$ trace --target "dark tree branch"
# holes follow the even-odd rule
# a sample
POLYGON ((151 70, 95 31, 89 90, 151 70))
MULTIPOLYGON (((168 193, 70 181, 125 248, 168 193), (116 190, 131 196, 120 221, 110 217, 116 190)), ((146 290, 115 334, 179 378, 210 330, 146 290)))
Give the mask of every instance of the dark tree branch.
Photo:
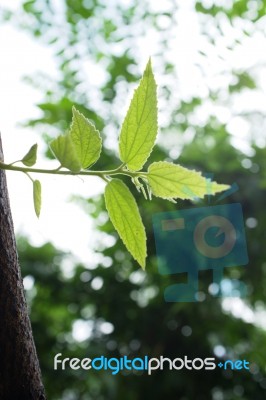
MULTIPOLYGON (((44 388, 41 379, 41 373, 34 343, 28 311, 23 289, 23 284, 18 259, 11 212, 7 189, 5 171, 0 170, 0 400, 45 400, 44 388)), ((0 137, 0 161, 3 161, 3 154, 1 136, 0 137)))

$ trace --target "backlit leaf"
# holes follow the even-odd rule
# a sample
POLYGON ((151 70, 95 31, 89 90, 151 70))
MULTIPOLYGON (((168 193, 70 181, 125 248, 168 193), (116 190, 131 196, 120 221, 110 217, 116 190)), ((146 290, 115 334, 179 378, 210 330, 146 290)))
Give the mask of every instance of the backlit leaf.
POLYGON ((96 162, 100 156, 102 144, 102 142, 99 131, 95 127, 87 118, 73 107, 73 117, 71 126, 70 131, 70 135, 73 143, 80 163, 83 169, 87 168, 96 162))
POLYGON ((24 165, 30 167, 34 165, 36 163, 37 159, 37 144, 34 144, 27 153, 21 160, 24 165))
POLYGON ((167 162, 155 162, 149 166, 148 171, 147 179, 152 192, 155 196, 170 200, 175 198, 186 199, 203 198, 206 194, 211 195, 225 190, 229 188, 229 186, 212 182, 201 175, 201 173, 194 170, 190 170, 183 167, 182 166, 167 162))
POLYGON ((142 79, 137 89, 136 89, 125 119, 123 123, 120 135, 119 144, 120 159, 125 163, 129 169, 135 171, 140 170, 148 158, 154 145, 158 130, 157 115, 157 107, 156 84, 152 70, 151 60, 149 60, 142 79))
POLYGON ((55 156, 59 161, 62 167, 64 167, 68 169, 74 173, 78 173, 81 169, 81 164, 78 157, 73 143, 71 138, 69 134, 65 135, 62 135, 55 139, 51 142, 50 147, 55 156))
POLYGON ((147 253, 146 246, 146 234, 138 208, 135 199, 126 185, 120 179, 114 179, 107 183, 105 191, 105 201, 107 210, 114 226, 129 252, 130 252, 136 261, 140 264, 143 269, 145 269, 145 262, 147 253))
POLYGON ((41 184, 39 180, 34 180, 33 183, 33 193, 34 207, 36 215, 39 219, 41 208, 41 184))

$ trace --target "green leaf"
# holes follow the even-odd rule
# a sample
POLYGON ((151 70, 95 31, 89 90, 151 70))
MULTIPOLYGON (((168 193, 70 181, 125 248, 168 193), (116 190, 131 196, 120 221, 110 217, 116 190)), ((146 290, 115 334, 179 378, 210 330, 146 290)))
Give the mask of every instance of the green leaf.
POLYGON ((34 207, 36 215, 39 219, 41 208, 41 184, 39 180, 34 180, 33 183, 33 193, 34 207))
POLYGON ((60 162, 62 167, 64 167, 68 169, 74 173, 78 173, 81 169, 81 165, 71 138, 69 134, 65 135, 61 135, 50 143, 50 147, 55 156, 59 161, 60 162))
POLYGON ((95 127, 87 118, 73 107, 73 116, 72 123, 70 129, 70 135, 73 143, 80 163, 83 169, 87 168, 93 164, 99 159, 101 151, 102 143, 99 131, 95 127))
POLYGON ((147 253, 146 246, 146 234, 138 208, 135 199, 126 185, 120 179, 114 179, 107 183, 105 191, 105 201, 107 210, 114 226, 129 252, 130 252, 136 261, 140 264, 143 269, 145 269, 145 262, 147 253))
POLYGON ((182 166, 167 162, 155 162, 149 166, 147 177, 148 182, 153 194, 158 197, 171 200, 175 198, 186 199, 202 198, 207 194, 211 195, 225 190, 229 188, 229 186, 212 182, 208 179, 202 176, 201 173, 194 170, 190 170, 183 167, 182 166))
POLYGON ((119 142, 119 149, 121 161, 127 164, 127 166, 130 170, 135 171, 140 170, 148 158, 154 145, 158 130, 157 115, 157 107, 156 84, 152 70, 151 60, 149 60, 142 79, 138 87, 135 92, 125 119, 122 126, 119 142))
POLYGON ((21 161, 24 165, 30 167, 34 165, 36 163, 37 159, 37 144, 34 144, 23 158, 21 161))

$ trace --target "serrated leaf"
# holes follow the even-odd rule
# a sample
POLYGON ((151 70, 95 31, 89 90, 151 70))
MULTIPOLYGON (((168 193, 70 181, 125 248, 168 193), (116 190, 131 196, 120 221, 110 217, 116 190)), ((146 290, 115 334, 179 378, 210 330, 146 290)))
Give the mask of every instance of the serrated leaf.
POLYGON ((39 219, 41 208, 41 184, 39 180, 34 180, 33 183, 33 193, 34 207, 36 215, 39 219))
POLYGON ((30 167, 34 165, 36 163, 37 159, 37 144, 33 144, 30 149, 22 159, 21 162, 26 166, 30 167))
POLYGON ((114 226, 125 245, 127 249, 144 270, 145 268, 145 262, 147 253, 146 246, 146 234, 138 208, 135 199, 126 185, 120 179, 114 179, 107 183, 105 191, 105 200, 107 211, 114 226))
POLYGON ((93 164, 99 159, 101 151, 102 143, 99 131, 95 127, 83 114, 78 111, 73 107, 73 114, 72 123, 70 129, 70 135, 73 143, 80 163, 83 169, 87 168, 93 164))
POLYGON ((55 156, 59 161, 62 167, 64 167, 68 169, 74 173, 78 173, 81 169, 81 164, 78 157, 73 143, 71 138, 69 134, 65 135, 61 135, 50 143, 50 147, 55 156))
POLYGON ((149 60, 142 79, 132 98, 126 117, 122 125, 119 142, 119 149, 121 161, 127 164, 128 169, 135 171, 140 170, 148 158, 154 145, 158 130, 157 113, 157 107, 156 84, 152 70, 151 60, 149 60))
POLYGON ((211 195, 225 190, 229 188, 229 186, 212 182, 201 175, 201 173, 194 170, 190 170, 183 167, 182 166, 167 162, 155 162, 149 166, 148 171, 147 179, 153 194, 154 195, 166 199, 172 199, 176 198, 185 199, 203 198, 206 194, 211 195))

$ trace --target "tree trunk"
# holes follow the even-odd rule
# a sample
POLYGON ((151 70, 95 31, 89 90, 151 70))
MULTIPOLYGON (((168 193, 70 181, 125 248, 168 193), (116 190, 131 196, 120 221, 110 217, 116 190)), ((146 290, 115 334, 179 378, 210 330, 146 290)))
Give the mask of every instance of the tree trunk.
MULTIPOLYGON (((23 284, 19 265, 11 212, 6 182, 5 171, 0 170, 0 400, 45 400, 45 395, 44 388, 41 379, 41 374, 33 337, 25 298, 23 288, 23 284)), ((1 137, 0 138, 0 160, 3 161, 3 155, 1 137)))

